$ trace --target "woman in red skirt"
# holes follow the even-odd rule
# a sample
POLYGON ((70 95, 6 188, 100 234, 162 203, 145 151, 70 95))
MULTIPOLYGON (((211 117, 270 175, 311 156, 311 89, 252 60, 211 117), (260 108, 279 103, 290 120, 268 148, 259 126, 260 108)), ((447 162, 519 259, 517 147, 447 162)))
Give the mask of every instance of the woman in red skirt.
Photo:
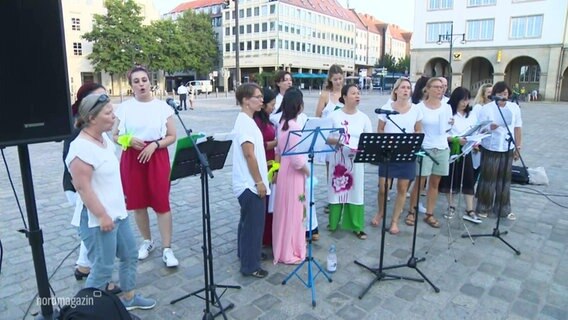
POLYGON ((113 134, 115 141, 122 145, 124 150, 121 157, 120 165, 122 182, 126 200, 127 209, 135 211, 135 219, 139 230, 144 240, 138 252, 138 260, 146 259, 155 246, 151 236, 148 212, 148 208, 152 208, 157 214, 157 220, 162 240, 162 259, 168 268, 178 266, 178 261, 171 250, 172 227, 172 219, 169 200, 170 184, 169 178, 170 172, 170 165, 167 147, 176 141, 175 124, 173 118, 174 111, 164 102, 153 97, 151 93, 149 76, 147 70, 142 67, 135 67, 129 74, 128 79, 134 93, 134 98, 126 101, 120 105, 116 111, 118 125, 113 134))

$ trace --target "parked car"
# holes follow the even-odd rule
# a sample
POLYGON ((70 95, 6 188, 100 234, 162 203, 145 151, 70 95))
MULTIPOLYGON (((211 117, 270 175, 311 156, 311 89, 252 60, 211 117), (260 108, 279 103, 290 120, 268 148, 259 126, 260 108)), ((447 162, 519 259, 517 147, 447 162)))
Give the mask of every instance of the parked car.
POLYGON ((189 81, 186 85, 194 89, 196 94, 206 93, 210 93, 213 92, 213 86, 211 80, 196 80, 192 81, 189 81))

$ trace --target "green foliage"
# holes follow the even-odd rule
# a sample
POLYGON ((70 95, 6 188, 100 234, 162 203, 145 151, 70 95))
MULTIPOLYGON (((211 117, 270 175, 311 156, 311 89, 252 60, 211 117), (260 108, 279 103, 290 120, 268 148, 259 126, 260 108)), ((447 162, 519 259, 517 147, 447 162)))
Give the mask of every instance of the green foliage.
POLYGON ((396 66, 396 62, 395 58, 391 55, 387 53, 385 53, 383 57, 380 59, 379 64, 380 67, 386 67, 389 72, 393 72, 394 71, 396 66))
POLYGON ((96 71, 103 71, 113 74, 120 74, 125 72, 132 67, 135 62, 141 61, 142 55, 138 46, 141 41, 142 27, 141 23, 143 18, 140 16, 141 8, 132 0, 107 0, 105 3, 107 10, 107 15, 94 15, 94 21, 93 30, 82 37, 87 40, 93 42, 93 51, 88 56, 94 66, 96 71))
POLYGON ((134 0, 105 0, 105 6, 107 10, 107 15, 95 15, 93 30, 82 37, 93 43, 93 51, 88 56, 96 70, 121 75, 137 64, 141 64, 152 70, 163 70, 168 73, 186 70, 195 70, 199 73, 210 73, 219 55, 216 41, 209 16, 188 11, 176 21, 168 20, 157 20, 148 25, 142 25, 141 9, 134 0))
POLYGON ((407 73, 410 69, 410 56, 408 55, 403 58, 398 58, 395 68, 397 72, 403 72, 407 71, 407 73))
POLYGON ((197 14, 188 9, 177 21, 180 33, 182 45, 186 54, 182 59, 184 68, 195 70, 199 73, 207 74, 211 71, 219 56, 216 39, 211 24, 211 18, 205 14, 197 14))

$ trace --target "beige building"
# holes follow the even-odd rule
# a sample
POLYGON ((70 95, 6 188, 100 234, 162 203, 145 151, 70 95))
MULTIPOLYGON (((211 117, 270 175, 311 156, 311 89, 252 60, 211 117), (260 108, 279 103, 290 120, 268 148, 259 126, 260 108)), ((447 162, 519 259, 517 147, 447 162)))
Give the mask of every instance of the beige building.
MULTIPOLYGON (((92 51, 92 44, 81 37, 92 29, 95 14, 107 14, 103 4, 105 0, 62 0, 62 7, 67 57, 68 71, 70 89, 72 98, 82 83, 93 81, 101 83, 113 95, 121 95, 120 88, 122 88, 122 94, 127 95, 129 87, 126 81, 121 82, 115 76, 112 80, 109 74, 102 72, 95 72, 93 67, 87 57, 92 51)), ((141 15, 146 18, 143 23, 148 24, 152 21, 160 18, 159 13, 154 6, 152 0, 135 0, 142 7, 141 15)), ((155 84, 159 83, 160 78, 157 72, 153 77, 155 84)))
POLYGON ((463 86, 475 92, 484 83, 492 83, 505 80, 511 86, 518 84, 527 94, 537 89, 540 99, 555 100, 568 100, 568 55, 566 51, 568 44, 568 2, 564 0, 469 0, 457 1, 415 0, 415 19, 411 65, 411 75, 415 79, 422 75, 448 77, 451 81, 451 87, 463 86))

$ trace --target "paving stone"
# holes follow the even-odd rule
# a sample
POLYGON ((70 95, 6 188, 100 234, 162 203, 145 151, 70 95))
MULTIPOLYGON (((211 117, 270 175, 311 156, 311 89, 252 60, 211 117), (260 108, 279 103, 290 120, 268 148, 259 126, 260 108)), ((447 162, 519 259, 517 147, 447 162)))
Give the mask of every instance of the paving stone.
POLYGON ((475 285, 469 284, 465 284, 460 288, 460 292, 468 296, 472 297, 477 298, 481 297, 485 291, 483 287, 473 286, 475 285))
POLYGON ((489 295, 503 300, 509 302, 513 301, 515 297, 514 298, 515 291, 501 286, 496 285, 489 291, 489 295))
POLYGON ((543 316, 552 319, 560 320, 564 320, 568 319, 568 310, 564 309, 561 309, 557 307, 549 305, 545 305, 542 309, 539 315, 539 317, 543 316))

